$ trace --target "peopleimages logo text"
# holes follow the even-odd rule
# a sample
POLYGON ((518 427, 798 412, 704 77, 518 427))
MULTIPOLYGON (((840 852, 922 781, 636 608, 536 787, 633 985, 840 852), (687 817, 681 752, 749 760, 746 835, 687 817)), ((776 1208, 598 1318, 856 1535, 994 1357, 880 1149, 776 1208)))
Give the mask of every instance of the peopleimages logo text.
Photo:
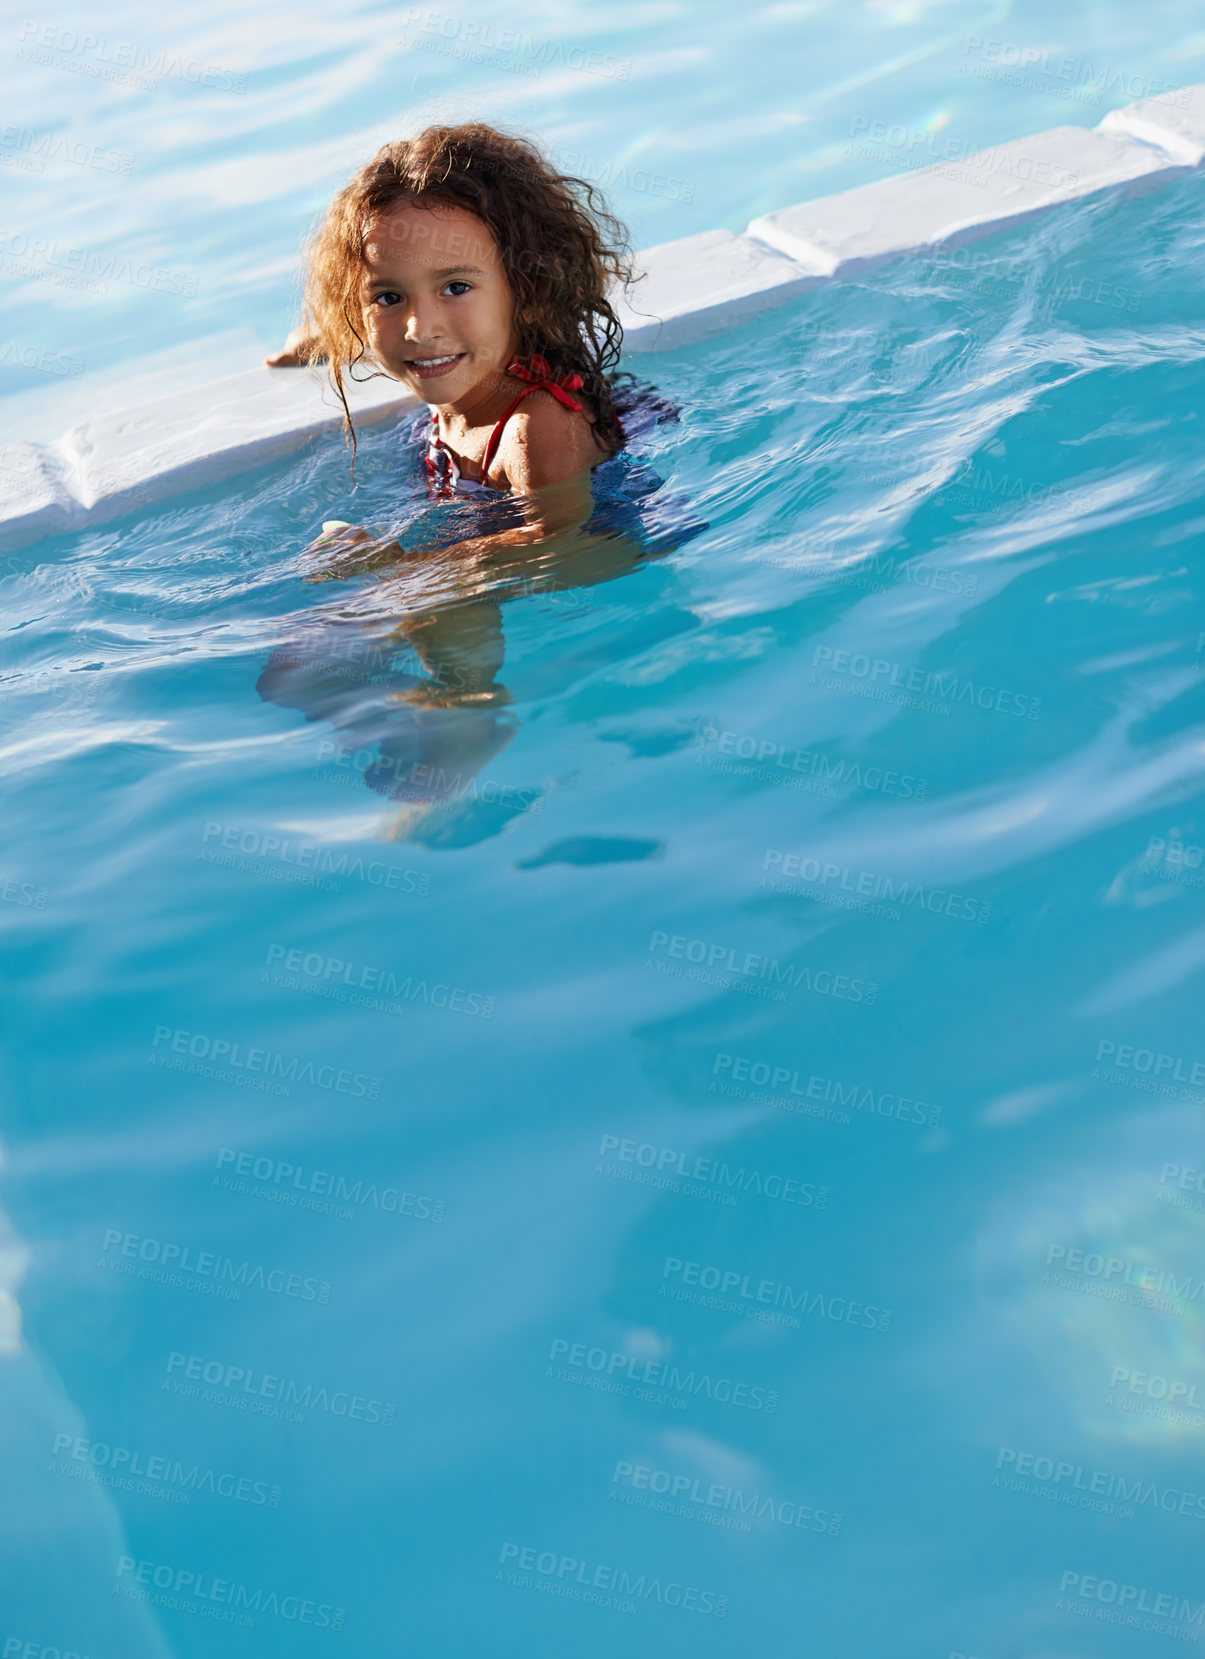
MULTIPOLYGON (((751 1311, 758 1307, 783 1308, 873 1330, 886 1331, 891 1327, 892 1313, 874 1306, 867 1307, 860 1301, 828 1295, 824 1291, 796 1288, 789 1284, 769 1279, 754 1280, 741 1271, 670 1256, 665 1259, 661 1281, 671 1280, 684 1287, 696 1286, 721 1298, 732 1298, 736 1307, 743 1303, 751 1311)), ((705 1305, 716 1298, 697 1298, 705 1305)))
POLYGON ((1199 1301, 1205 1293, 1205 1277, 1194 1281, 1190 1273, 1179 1276, 1171 1270, 1136 1263, 1123 1258, 1052 1244, 1048 1249, 1045 1260, 1047 1268, 1057 1262, 1060 1271, 1132 1286, 1142 1291, 1155 1292, 1193 1302, 1199 1301))
MULTIPOLYGON (((395 1187, 383 1186, 323 1170, 309 1170, 288 1161, 228 1148, 219 1148, 215 1168, 231 1167, 238 1178, 251 1178, 263 1183, 271 1183, 273 1188, 291 1199, 294 1192, 309 1200, 311 1195, 328 1196, 337 1204, 372 1206, 386 1213, 439 1222, 444 1219, 445 1201, 395 1187)), ((330 1208, 319 1203, 302 1207, 330 1208)))
POLYGON ((768 1414, 777 1412, 779 1392, 726 1377, 713 1378, 708 1372, 683 1371, 678 1365, 584 1343, 571 1343, 565 1338, 554 1338, 549 1349, 549 1361, 564 1359, 566 1366, 579 1371, 665 1390, 670 1396, 702 1397, 768 1414))
POLYGON ((721 756, 754 761, 761 766, 769 764, 790 775, 815 776, 825 783, 849 784, 896 797, 923 800, 927 795, 928 780, 890 768, 843 758, 834 759, 818 751, 793 748, 774 740, 719 727, 714 722, 700 717, 695 721, 701 747, 712 745, 721 756))
POLYGON ((727 1162, 611 1135, 603 1134, 599 1150, 600 1156, 615 1155, 618 1161, 663 1173, 669 1172, 686 1180, 715 1185, 724 1190, 735 1189, 807 1207, 825 1208, 829 1189, 773 1173, 764 1173, 757 1168, 749 1169, 742 1165, 732 1168, 727 1162))
POLYGON ((521 1570, 592 1590, 613 1591, 620 1596, 639 1601, 652 1601, 689 1611, 721 1617, 727 1616, 728 1596, 670 1580, 663 1583, 661 1579, 602 1564, 593 1565, 578 1558, 507 1542, 503 1544, 499 1560, 503 1566, 513 1562, 521 1570))
POLYGON ((1041 700, 1030 695, 971 681, 950 673, 913 668, 885 659, 872 659, 868 655, 819 645, 814 649, 813 666, 879 686, 935 697, 951 704, 967 703, 986 711, 1000 712, 1019 718, 1039 719, 1041 712, 1041 700))
POLYGON ((198 290, 198 278, 144 264, 135 266, 128 258, 119 258, 111 253, 103 255, 93 250, 66 247, 56 242, 0 228, 0 254, 31 262, 30 274, 41 274, 46 266, 56 267, 65 272, 79 273, 83 279, 96 278, 104 282, 125 281, 148 290, 167 291, 194 298, 198 290))
POLYGON ((143 1455, 142 1450, 93 1441, 61 1431, 53 1438, 52 1457, 65 1453, 74 1461, 94 1469, 108 1469, 121 1483, 135 1477, 188 1492, 204 1492, 249 1504, 279 1508, 281 1486, 197 1465, 166 1455, 143 1455))
POLYGON ((1205 1625, 1205 1600, 1193 1606, 1186 1598, 1168 1593, 1150 1591, 1146 1588, 1067 1570, 1062 1575, 1059 1586, 1060 1592, 1122 1609, 1201 1627, 1205 1625))
POLYGON ((708 971, 747 977, 772 984, 804 989, 823 995, 873 1006, 877 1000, 878 983, 828 969, 814 969, 802 964, 781 965, 777 958, 739 949, 722 942, 711 942, 654 929, 648 947, 653 957, 664 947, 667 958, 706 966, 708 971))
POLYGON ((382 1079, 327 1065, 319 1065, 293 1057, 287 1060, 284 1056, 264 1048, 246 1047, 240 1042, 160 1025, 156 1027, 152 1048, 159 1051, 162 1045, 168 1045, 166 1052, 220 1065, 224 1070, 292 1083, 307 1082, 316 1087, 371 1100, 379 1099, 382 1079))
POLYGON ((247 86, 247 75, 160 50, 152 54, 149 48, 134 42, 112 40, 107 37, 52 23, 48 24, 26 21, 18 38, 23 44, 20 56, 42 61, 25 43, 32 41, 32 47, 46 53, 93 55, 98 61, 120 69, 136 71, 156 80, 168 76, 188 81, 192 84, 243 93, 247 86))
MULTIPOLYGON (((943 889, 930 888, 876 872, 857 869, 775 849, 767 849, 762 857, 763 887, 768 872, 821 890, 819 896, 827 902, 844 894, 852 896, 851 907, 858 907, 863 900, 879 900, 906 908, 926 910, 933 914, 984 924, 991 920, 992 903, 943 889)), ((899 911, 889 917, 898 920, 899 911)))
POLYGON ((385 1426, 393 1426, 395 1405, 342 1390, 333 1390, 308 1383, 302 1385, 292 1379, 257 1371, 252 1367, 231 1364, 201 1356, 171 1352, 164 1370, 169 1378, 179 1371, 183 1378, 227 1392, 236 1390, 255 1400, 265 1400, 305 1409, 320 1410, 333 1416, 385 1426))
POLYGON ((798 1502, 751 1493, 697 1476, 619 1460, 612 1477, 612 1484, 669 1498, 672 1503, 703 1506, 758 1520, 769 1519, 784 1527, 837 1535, 841 1530, 843 1516, 798 1502))
POLYGON ((1137 1476, 1129 1478, 1106 1470, 1090 1469, 1072 1462, 1009 1448, 999 1448, 995 1469, 1007 1469, 1021 1476, 1032 1474, 1038 1480, 1057 1487, 1067 1482, 1068 1489, 1173 1513, 1196 1519, 1205 1519, 1205 1496, 1176 1488, 1160 1487, 1157 1483, 1137 1476))
POLYGON ((1199 1396, 1197 1382, 1189 1382, 1150 1374, 1125 1367, 1114 1367, 1111 1376, 1111 1388, 1120 1390, 1123 1382, 1129 1394, 1145 1396, 1155 1401, 1167 1401, 1173 1406, 1181 1402, 1185 1407, 1198 1411, 1205 1411, 1205 1397, 1199 1396))
POLYGON ((430 877, 415 870, 377 860, 366 862, 360 855, 352 856, 346 850, 337 852, 320 843, 207 820, 202 837, 203 848, 216 840, 221 852, 277 861, 280 865, 335 878, 353 878, 387 890, 426 894, 430 889, 430 877))
POLYGON ((1124 1044, 1119 1046, 1116 1042, 1104 1040, 1098 1043, 1096 1058, 1098 1063, 1106 1060, 1115 1067, 1158 1078, 1189 1084, 1194 1087, 1205 1086, 1205 1060, 1188 1061, 1182 1057, 1124 1044))
POLYGON ((169 1270, 172 1276, 190 1274, 324 1305, 330 1301, 331 1282, 277 1269, 268 1269, 244 1260, 236 1265, 232 1258, 210 1251, 194 1252, 190 1246, 106 1228, 103 1241, 101 1264, 108 1266, 111 1251, 118 1261, 123 1257, 169 1270))
POLYGON ((734 1084, 747 1083, 774 1092, 784 1090, 790 1094, 861 1111, 915 1125, 936 1127, 941 1117, 941 1107, 890 1091, 877 1090, 870 1086, 802 1073, 799 1069, 717 1051, 712 1064, 712 1078, 725 1074, 734 1084))
POLYGON ((416 980, 410 973, 401 981, 390 969, 355 963, 319 952, 273 943, 268 946, 266 961, 268 969, 279 963, 286 972, 272 975, 270 981, 288 989, 317 989, 320 993, 335 992, 337 1000, 347 1000, 343 995, 344 988, 381 993, 381 997, 395 999, 392 1004, 374 998, 367 1006, 381 1005, 387 1012, 403 1011, 406 1003, 420 1003, 476 1017, 493 1018, 496 1002, 494 996, 436 982, 429 987, 426 978, 416 980))
POLYGON ((88 1655, 82 1655, 70 1648, 62 1649, 52 1645, 46 1645, 14 1635, 6 1638, 2 1652, 4 1659, 88 1659, 88 1655))
POLYGON ((255 1588, 197 1571, 122 1555, 118 1564, 118 1585, 147 1586, 198 1602, 206 1602, 254 1614, 265 1613, 296 1623, 334 1630, 342 1630, 346 1609, 292 1595, 281 1596, 277 1591, 255 1588))

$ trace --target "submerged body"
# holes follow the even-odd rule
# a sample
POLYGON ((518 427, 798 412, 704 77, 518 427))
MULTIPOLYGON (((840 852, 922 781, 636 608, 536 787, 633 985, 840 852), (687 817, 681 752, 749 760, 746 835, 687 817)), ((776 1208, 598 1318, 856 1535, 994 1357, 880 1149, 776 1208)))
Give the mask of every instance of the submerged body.
POLYGON ((422 544, 403 550, 397 542, 355 543, 330 574, 375 576, 355 600, 308 613, 298 637, 272 652, 258 680, 260 696, 330 727, 341 749, 364 757, 357 766, 370 790, 406 807, 389 834, 406 840, 495 834, 508 813, 460 816, 456 802, 518 733, 512 694, 501 680, 505 655, 503 604, 531 599, 547 604, 554 634, 594 608, 593 589, 639 571, 707 528, 640 454, 659 425, 678 421, 678 411, 647 386, 614 388, 628 443, 588 473, 589 503, 581 525, 545 539, 538 548, 507 546, 507 534, 524 527, 527 497, 469 480, 431 476, 432 420, 424 408, 398 428, 400 470, 410 481, 410 510, 418 515, 401 534, 422 544))

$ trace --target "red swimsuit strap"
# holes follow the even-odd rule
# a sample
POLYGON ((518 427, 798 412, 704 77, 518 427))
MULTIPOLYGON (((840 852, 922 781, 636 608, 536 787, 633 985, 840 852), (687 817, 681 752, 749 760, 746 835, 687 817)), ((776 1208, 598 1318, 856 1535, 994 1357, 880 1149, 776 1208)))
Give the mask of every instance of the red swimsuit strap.
POLYGON ((582 412, 582 405, 569 396, 569 392, 582 388, 584 384, 581 375, 575 372, 555 380, 551 378, 551 369, 546 359, 537 352, 531 359, 531 369, 527 368, 519 357, 513 357, 505 372, 510 376, 529 382, 513 401, 494 427, 489 439, 481 465, 481 481, 485 483, 491 462, 507 420, 524 398, 537 390, 546 390, 566 408, 576 412, 582 412))

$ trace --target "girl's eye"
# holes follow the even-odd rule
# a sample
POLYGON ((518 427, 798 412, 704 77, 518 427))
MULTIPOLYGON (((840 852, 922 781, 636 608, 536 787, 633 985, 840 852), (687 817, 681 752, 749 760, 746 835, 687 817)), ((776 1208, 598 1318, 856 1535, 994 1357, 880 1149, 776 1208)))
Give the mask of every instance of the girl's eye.
POLYGON ((376 296, 373 303, 377 305, 390 305, 400 302, 401 296, 395 291, 383 291, 376 296))
MULTIPOLYGON (((465 292, 470 291, 471 285, 462 279, 453 279, 445 286, 449 289, 458 289, 465 292)), ((452 297, 461 297, 458 293, 452 297)))

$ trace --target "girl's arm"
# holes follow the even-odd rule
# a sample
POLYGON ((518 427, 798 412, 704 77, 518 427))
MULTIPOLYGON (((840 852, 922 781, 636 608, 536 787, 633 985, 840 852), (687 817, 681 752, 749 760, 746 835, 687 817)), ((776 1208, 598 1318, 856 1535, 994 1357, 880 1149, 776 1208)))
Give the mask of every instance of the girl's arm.
MULTIPOLYGON (((337 568, 313 572, 306 580, 317 581, 358 574, 433 553, 466 564, 542 545, 558 537, 569 538, 563 549, 577 564, 586 552, 604 553, 603 564, 628 569, 641 550, 636 544, 610 536, 573 537, 594 511, 591 483, 592 466, 602 458, 590 426, 580 413, 565 408, 549 396, 532 396, 513 414, 504 430, 497 461, 524 514, 524 525, 444 546, 416 544, 404 549, 396 542, 375 540, 364 530, 339 531, 333 549, 340 556, 337 568)), ((608 579, 602 574, 585 581, 608 579)))
POLYGON ((510 489, 522 494, 581 479, 588 485, 591 468, 604 457, 584 414, 568 409, 549 394, 536 393, 526 398, 506 423, 497 455, 510 489))
POLYGON ((337 524, 306 550, 323 555, 323 566, 307 574, 306 581, 339 579, 434 554, 466 562, 507 551, 517 552, 578 531, 593 511, 590 470, 586 468, 558 481, 528 488, 518 495, 525 522, 520 526, 447 545, 416 542, 404 549, 398 542, 375 537, 364 528, 337 524))
POLYGON ((414 542, 406 547, 356 526, 335 526, 305 550, 322 561, 304 577, 309 582, 343 579, 375 571, 403 577, 418 564, 428 570, 441 565, 451 577, 472 580, 488 572, 493 580, 505 580, 508 575, 524 573, 525 592, 545 586, 590 585, 630 570, 645 555, 642 546, 623 535, 582 533, 582 526, 594 510, 588 472, 537 490, 518 498, 526 521, 521 526, 448 544, 414 542), (538 574, 529 580, 523 553, 537 548, 545 551, 538 574))

